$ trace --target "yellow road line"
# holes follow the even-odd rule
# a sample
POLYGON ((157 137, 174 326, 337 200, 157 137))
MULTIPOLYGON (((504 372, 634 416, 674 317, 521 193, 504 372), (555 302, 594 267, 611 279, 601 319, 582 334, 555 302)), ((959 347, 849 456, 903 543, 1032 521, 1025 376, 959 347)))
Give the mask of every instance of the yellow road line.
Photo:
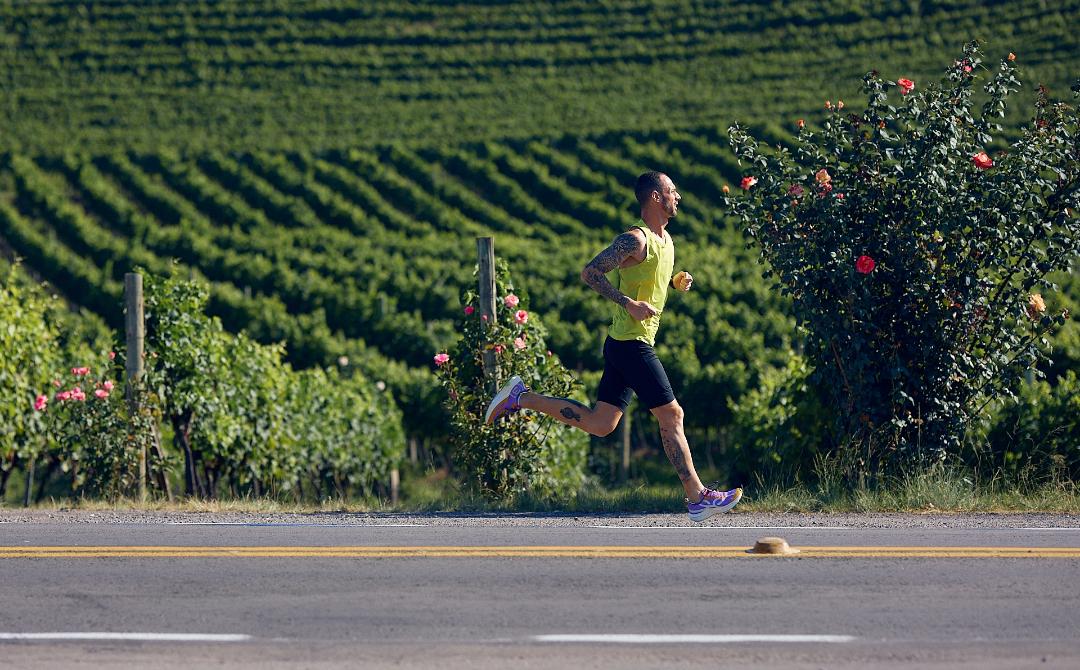
MULTIPOLYGON (((746 546, 687 547, 683 546, 307 546, 301 547, 273 546, 0 546, 0 558, 213 558, 217 557, 274 558, 512 558, 524 557, 576 558, 759 558, 763 556, 750 554, 746 546)), ((1080 547, 943 547, 921 546, 803 546, 795 556, 805 558, 884 558, 901 557, 924 558, 1080 558, 1080 547)))

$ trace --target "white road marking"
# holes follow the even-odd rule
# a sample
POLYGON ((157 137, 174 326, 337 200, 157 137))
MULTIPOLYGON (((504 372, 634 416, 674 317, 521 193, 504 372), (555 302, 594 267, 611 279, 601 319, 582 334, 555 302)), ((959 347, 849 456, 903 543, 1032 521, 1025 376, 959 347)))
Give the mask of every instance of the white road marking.
POLYGON ((906 528, 890 527, 860 527, 838 526, 719 526, 715 525, 673 526, 642 526, 620 525, 590 525, 589 528, 604 529, 634 529, 661 530, 665 529, 682 530, 830 530, 853 531, 910 531, 917 532, 928 531, 937 532, 962 531, 1080 531, 1080 527, 998 527, 994 528, 974 527, 937 527, 933 528, 917 527, 906 528))
POLYGON ((427 527, 428 524, 394 523, 361 524, 351 523, 286 523, 234 522, 203 522, 169 521, 163 525, 221 526, 281 527, 344 527, 367 528, 400 527, 427 527))
POLYGON ((539 642, 586 642, 631 644, 654 643, 707 643, 711 644, 757 642, 781 642, 796 643, 800 642, 845 643, 857 639, 853 636, 843 635, 797 635, 740 634, 563 634, 532 636, 532 640, 539 642))
POLYGON ((175 633, 69 632, 20 633, 6 633, 0 632, 0 640, 41 641, 118 641, 203 642, 241 642, 253 639, 251 635, 241 634, 199 634, 175 633))

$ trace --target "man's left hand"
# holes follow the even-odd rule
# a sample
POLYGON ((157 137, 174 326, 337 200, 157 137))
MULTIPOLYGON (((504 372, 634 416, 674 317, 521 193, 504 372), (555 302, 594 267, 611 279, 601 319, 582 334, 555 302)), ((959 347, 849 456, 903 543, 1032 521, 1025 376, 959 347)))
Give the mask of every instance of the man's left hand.
POLYGON ((691 288, 693 282, 693 278, 691 274, 685 271, 681 271, 674 276, 672 281, 675 288, 678 290, 685 292, 691 288))

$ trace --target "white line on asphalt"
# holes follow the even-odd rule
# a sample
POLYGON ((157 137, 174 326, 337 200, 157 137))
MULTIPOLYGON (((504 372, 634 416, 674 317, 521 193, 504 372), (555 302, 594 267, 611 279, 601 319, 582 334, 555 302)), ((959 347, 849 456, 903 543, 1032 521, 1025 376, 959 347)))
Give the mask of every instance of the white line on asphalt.
POLYGON ((241 634, 198 634, 176 633, 131 633, 109 632, 57 632, 35 633, 6 633, 0 632, 0 640, 43 641, 113 641, 117 640, 130 641, 194 642, 237 642, 248 641, 252 639, 251 635, 241 634))
POLYGON ((787 530, 793 529, 798 530, 882 530, 880 529, 866 529, 837 526, 704 526, 700 525, 690 526, 640 526, 618 525, 593 525, 589 528, 608 529, 640 529, 659 530, 666 529, 689 530, 787 530))
POLYGON ((345 527, 368 528, 397 527, 427 527, 427 524, 392 523, 374 524, 326 523, 270 523, 248 522, 197 522, 171 521, 164 524, 167 525, 219 526, 281 527, 345 527))
POLYGON ((531 638, 538 642, 583 642, 637 644, 646 643, 713 643, 778 642, 805 642, 840 643, 852 642, 856 637, 845 635, 780 635, 758 634, 584 634, 554 634, 552 635, 536 635, 531 638))
POLYGON ((1004 527, 994 528, 972 527, 939 527, 935 528, 915 527, 906 528, 894 527, 857 527, 835 526, 724 526, 716 525, 672 526, 642 526, 620 525, 590 525, 589 528, 606 529, 639 529, 660 530, 664 529, 687 530, 831 530, 854 531, 932 531, 937 532, 960 531, 1080 531, 1080 527, 1004 527))

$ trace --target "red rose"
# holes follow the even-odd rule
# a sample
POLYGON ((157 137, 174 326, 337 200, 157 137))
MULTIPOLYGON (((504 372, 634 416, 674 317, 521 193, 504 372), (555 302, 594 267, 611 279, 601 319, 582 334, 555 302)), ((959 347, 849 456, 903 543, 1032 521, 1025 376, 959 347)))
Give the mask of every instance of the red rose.
POLYGON ((994 164, 992 160, 986 152, 980 152, 975 154, 972 159, 975 165, 980 169, 985 170, 991 168, 994 164))
POLYGON ((748 190, 757 183, 757 179, 751 176, 747 176, 742 179, 740 185, 743 190, 748 190))
POLYGON ((870 257, 862 254, 856 261, 856 269, 859 273, 868 274, 872 272, 876 265, 875 261, 870 257))
POLYGON ((915 84, 912 80, 905 78, 899 78, 896 83, 900 87, 900 91, 902 95, 906 95, 911 92, 915 88, 915 84))

